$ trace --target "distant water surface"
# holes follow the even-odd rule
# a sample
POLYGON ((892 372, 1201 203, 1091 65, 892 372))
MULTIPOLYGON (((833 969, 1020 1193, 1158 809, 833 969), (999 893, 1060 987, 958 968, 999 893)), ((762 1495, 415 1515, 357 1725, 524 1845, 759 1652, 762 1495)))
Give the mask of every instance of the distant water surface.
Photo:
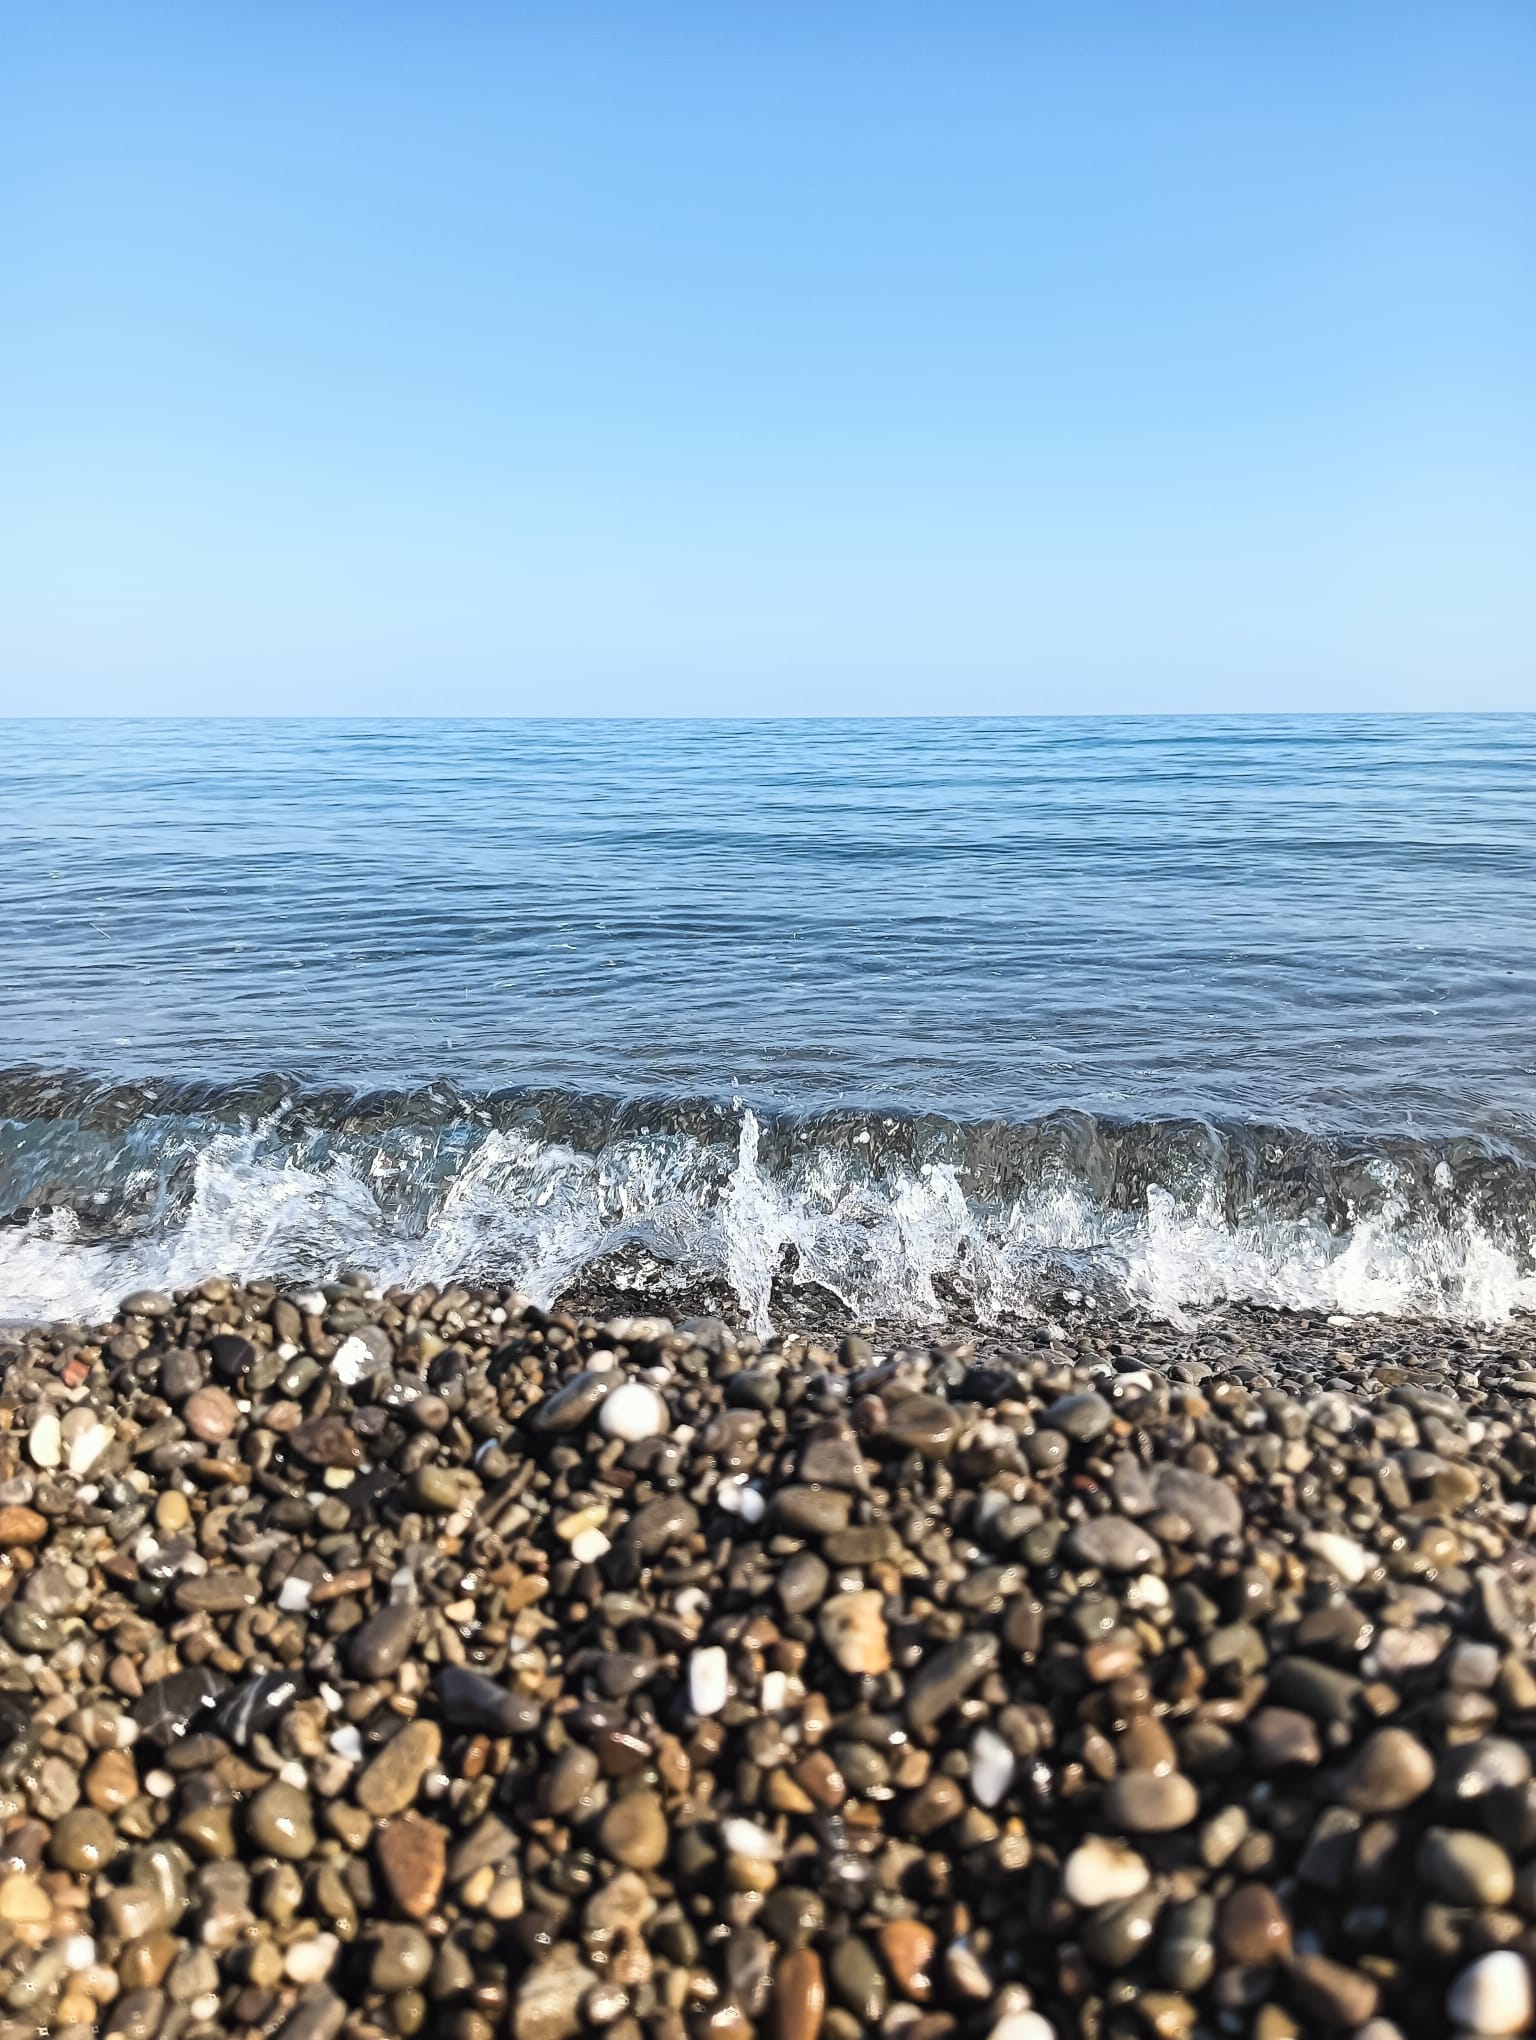
POLYGON ((666 723, 11 722, 0 836, 0 1061, 0 1311, 89 1310, 133 1279, 190 1279, 216 1265, 310 1273, 364 1259, 388 1279, 495 1270, 547 1289, 615 1250, 726 1278, 761 1319, 776 1272, 823 1284, 856 1313, 926 1315, 957 1293, 984 1315, 1028 1308, 1047 1284, 1075 1278, 1172 1312, 1226 1297, 1489 1316, 1529 1303, 1536 1150, 1536 716, 1505 717, 666 723))

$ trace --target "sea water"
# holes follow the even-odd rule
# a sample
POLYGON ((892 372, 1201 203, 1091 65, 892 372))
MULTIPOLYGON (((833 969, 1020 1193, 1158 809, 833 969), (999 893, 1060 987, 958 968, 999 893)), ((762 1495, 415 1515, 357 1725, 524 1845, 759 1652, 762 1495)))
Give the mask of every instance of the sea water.
POLYGON ((786 1280, 816 1286, 856 1319, 1026 1318, 1063 1284, 1175 1318, 1231 1300, 1492 1321, 1536 1302, 1536 716, 749 722, 9 722, 0 806, 0 1317, 91 1316, 134 1285, 188 1283, 214 1271, 313 1279, 359 1264, 385 1282, 494 1277, 546 1298, 618 1255, 656 1286, 717 1281, 764 1325, 786 1280))

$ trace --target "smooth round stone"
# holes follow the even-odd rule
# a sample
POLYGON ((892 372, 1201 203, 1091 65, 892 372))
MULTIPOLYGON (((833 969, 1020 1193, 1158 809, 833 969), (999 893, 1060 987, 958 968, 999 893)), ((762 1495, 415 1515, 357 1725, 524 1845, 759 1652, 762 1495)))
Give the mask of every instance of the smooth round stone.
POLYGON ((118 1309, 123 1316, 161 1317, 171 1315, 174 1309, 173 1299, 165 1292, 151 1289, 143 1289, 132 1292, 122 1299, 118 1309))
POLYGON ((371 1988, 390 1994, 410 1989, 425 1981, 432 1967, 433 1947, 427 1935, 418 1926, 388 1922, 380 1927, 369 1970, 369 1980, 371 1988))
POLYGON ((53 1409, 43 1409, 34 1419, 28 1435, 28 1452, 33 1464, 40 1469, 50 1471, 59 1467, 63 1457, 61 1420, 53 1409))
POLYGON ((759 1916, 762 1927, 771 1938, 785 1948, 806 1947, 819 1936, 825 1925, 826 1915, 824 1902, 818 1893, 807 1887, 783 1884, 769 1894, 759 1916))
POLYGON ((90 1877, 111 1862, 118 1852, 119 1842, 117 1831, 105 1813, 91 1806, 77 1806, 56 1821, 49 1844, 49 1859, 57 1868, 90 1877))
POLYGON ((1216 1903, 1208 1894, 1202 1893, 1185 1902, 1169 1907, 1163 1915, 1158 1954, 1158 1970, 1163 1981, 1178 1992, 1195 1992, 1205 1987, 1214 1972, 1216 1961, 1215 1931, 1216 1903))
POLYGON ((939 1398, 928 1394, 916 1394, 900 1399, 888 1408, 884 1439, 904 1451, 915 1452, 925 1459, 943 1459, 950 1453, 961 1428, 961 1415, 953 1406, 939 1398))
POLYGON ((1092 1909, 1137 1895, 1146 1888, 1151 1878, 1147 1863, 1127 1845, 1098 1836, 1091 1836, 1069 1855, 1063 1867, 1062 1888, 1067 1898, 1079 1908, 1092 1909))
POLYGON ((1233 1489, 1222 1481, 1181 1466, 1161 1465, 1154 1476, 1154 1489, 1158 1509, 1176 1515, 1189 1525, 1192 1542, 1202 1548, 1220 1539, 1239 1536, 1243 1523, 1242 1504, 1233 1489))
POLYGON ((1429 1827, 1420 1840, 1414 1863, 1420 1877, 1436 1895, 1453 1905, 1496 1907, 1505 1905, 1514 1892, 1515 1870, 1504 1850, 1495 1841, 1474 1831, 1429 1827))
POLYGON ((1348 1805, 1360 1813, 1383 1814, 1399 1811, 1421 1797, 1435 1780, 1434 1759, 1414 1735, 1400 1727, 1386 1727, 1371 1735, 1355 1755, 1345 1778, 1344 1797, 1348 1805))
POLYGON ((606 1855, 626 1868, 641 1871, 654 1869, 665 1859, 670 1842, 670 1833, 660 1797, 652 1791, 641 1791, 628 1794, 611 1803, 602 1816, 598 1832, 599 1843, 606 1855))
POLYGON ((308 1857, 314 1849, 316 1837, 309 1796, 298 1788, 280 1780, 263 1788, 249 1803, 247 1810, 247 1828, 252 1841, 258 1850, 289 1861, 299 1861, 308 1857))
POLYGON ((971 1793, 979 1805, 989 1809, 998 1805, 1007 1794, 1015 1776, 1016 1762, 1012 1749, 997 1731, 984 1723, 975 1730, 969 1746, 970 1778, 971 1793))
POLYGON ((1257 1882, 1239 1885, 1220 1903, 1215 1930, 1223 1953, 1233 1962, 1247 1967, 1271 1963, 1289 1952, 1291 1944, 1290 1921, 1274 1890, 1257 1882))
POLYGON ((828 1965, 832 1990, 839 2003, 867 2028, 877 2025, 887 2010, 889 1993, 886 1975, 867 1943, 857 1935, 851 1935, 831 1948, 828 1965))
POLYGON ((233 1434, 239 1419, 238 1407, 227 1391, 216 1386, 198 1388, 185 1402, 182 1409, 182 1418, 191 1434, 204 1443, 215 1445, 222 1443, 233 1434))
POLYGON ((1160 1774, 1148 1771, 1131 1771, 1114 1778, 1103 1795, 1103 1817, 1110 1828, 1131 1833, 1168 1833, 1186 1826, 1199 1815, 1199 1792, 1191 1780, 1179 1772, 1160 1774))
POLYGON ((793 1484, 778 1490, 773 1503, 774 1518, 779 1527, 795 1535, 826 1536, 849 1527, 852 1504, 852 1496, 842 1489, 793 1484))
POLYGON ((1110 1405, 1096 1393, 1067 1395, 1054 1403, 1040 1415, 1039 1422, 1043 1427, 1058 1431, 1076 1442, 1090 1442, 1104 1435, 1113 1423, 1113 1412, 1110 1405))
POLYGON ((990 2030, 987 2040, 1057 2040, 1056 2030, 1044 2017, 1032 2010, 1006 2013, 990 2030))
POLYGON ((626 1381, 609 1392, 598 1407, 598 1429, 605 1436, 635 1443, 666 1434, 670 1428, 670 1413, 666 1401, 655 1388, 639 1381, 626 1381))
POLYGON ((1484 1955, 1460 1972, 1450 1987, 1446 1999, 1448 2015, 1456 2026, 1491 2040, 1524 2033, 1536 2018, 1536 1998, 1533 1994, 1530 1972, 1524 1959, 1512 1950, 1500 1950, 1484 1955))
POLYGON ((1122 1971, 1141 1956, 1151 1942, 1162 1903, 1161 1894, 1149 1889, 1128 1899, 1100 1909, 1085 1923, 1082 1934, 1083 1944, 1093 1959, 1114 1971, 1122 1971))
POLYGON ((1075 1526, 1066 1540, 1067 1554, 1073 1563, 1103 1571, 1124 1573, 1139 1572, 1160 1555, 1160 1547, 1141 1526, 1124 1516, 1107 1515, 1093 1518, 1075 1526))

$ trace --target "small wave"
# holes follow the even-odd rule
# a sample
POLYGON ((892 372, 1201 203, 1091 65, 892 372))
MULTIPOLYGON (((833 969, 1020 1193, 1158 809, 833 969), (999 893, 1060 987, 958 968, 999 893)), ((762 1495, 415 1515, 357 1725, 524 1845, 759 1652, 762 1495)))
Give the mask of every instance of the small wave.
POLYGON ((1115 1121, 1068 1111, 1017 1125, 895 1113, 762 1114, 738 1102, 625 1100, 526 1090, 472 1096, 447 1085, 362 1095, 273 1077, 231 1087, 156 1082, 100 1087, 83 1078, 26 1071, 0 1077, 0 1319, 92 1319, 135 1286, 187 1286, 214 1271, 318 1279, 361 1265, 384 1284, 495 1278, 549 1302, 613 1256, 636 1255, 677 1279, 728 1285, 748 1320, 767 1329, 782 1280, 815 1286, 857 1322, 930 1322, 962 1312, 987 1325, 1028 1318, 1063 1284, 1175 1321, 1225 1303, 1492 1323, 1536 1306, 1536 1155, 1518 1140, 1354 1141, 1289 1128, 1170 1118, 1115 1121))

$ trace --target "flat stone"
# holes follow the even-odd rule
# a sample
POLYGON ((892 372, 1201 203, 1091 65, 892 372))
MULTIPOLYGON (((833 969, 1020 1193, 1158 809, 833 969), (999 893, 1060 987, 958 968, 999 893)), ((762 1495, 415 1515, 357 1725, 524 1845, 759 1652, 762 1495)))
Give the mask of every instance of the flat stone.
POLYGON ((840 1489, 802 1484, 793 1484, 779 1489, 773 1498, 772 1509, 776 1525, 793 1534, 822 1536, 847 1528, 853 1503, 850 1494, 840 1489))
POLYGON ((432 1912, 445 1879, 447 1856, 447 1831, 439 1824, 413 1812, 389 1821, 377 1831, 374 1847, 376 1861, 396 1908, 410 1919, 422 1919, 432 1912))
POLYGON ((949 1457, 961 1428, 961 1415, 953 1406, 937 1397, 923 1393, 904 1397, 887 1408, 885 1429, 881 1435, 884 1442, 929 1460, 941 1460, 949 1457))
POLYGON ((356 1803, 377 1819, 402 1813, 415 1802, 425 1775, 441 1755, 442 1733, 435 1722, 419 1718, 407 1722, 383 1747, 359 1775, 355 1788, 356 1803))
POLYGON ((969 1633, 927 1660, 908 1683, 905 1710, 909 1726, 918 1730, 930 1727, 944 1717, 997 1662, 999 1651, 997 1636, 985 1631, 969 1633))
POLYGON ((1242 1507, 1237 1494, 1225 1482, 1180 1466, 1162 1465, 1154 1474, 1154 1489, 1158 1509, 1180 1516, 1190 1527, 1191 1541, 1201 1549, 1223 1538, 1236 1538, 1241 1532, 1243 1520, 1242 1507))
POLYGON ((1123 1516, 1106 1515, 1091 1518, 1074 1526, 1066 1541, 1067 1554, 1074 1564, 1108 1572, 1128 1573, 1141 1571, 1161 1555, 1161 1547, 1140 1525, 1123 1516))

